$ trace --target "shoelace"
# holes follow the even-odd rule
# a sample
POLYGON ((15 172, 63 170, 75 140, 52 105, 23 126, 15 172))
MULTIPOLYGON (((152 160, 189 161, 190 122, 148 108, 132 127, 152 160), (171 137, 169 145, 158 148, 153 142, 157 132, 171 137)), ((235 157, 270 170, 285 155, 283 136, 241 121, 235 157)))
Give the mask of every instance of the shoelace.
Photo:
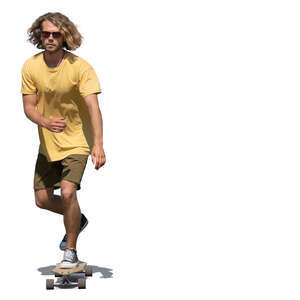
POLYGON ((73 262, 75 258, 75 252, 70 249, 66 249, 65 251, 63 260, 66 261, 73 262))

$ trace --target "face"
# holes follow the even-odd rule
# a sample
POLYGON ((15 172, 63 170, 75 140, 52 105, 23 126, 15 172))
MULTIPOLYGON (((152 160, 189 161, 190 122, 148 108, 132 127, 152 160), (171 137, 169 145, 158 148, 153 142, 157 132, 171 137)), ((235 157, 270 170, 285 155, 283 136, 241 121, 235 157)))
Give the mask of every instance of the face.
POLYGON ((42 31, 41 38, 44 49, 49 52, 55 52, 60 49, 61 49, 64 41, 62 34, 59 34, 59 28, 54 25, 54 24, 47 20, 46 20, 42 22, 42 31), (49 35, 50 31, 53 34, 49 35))

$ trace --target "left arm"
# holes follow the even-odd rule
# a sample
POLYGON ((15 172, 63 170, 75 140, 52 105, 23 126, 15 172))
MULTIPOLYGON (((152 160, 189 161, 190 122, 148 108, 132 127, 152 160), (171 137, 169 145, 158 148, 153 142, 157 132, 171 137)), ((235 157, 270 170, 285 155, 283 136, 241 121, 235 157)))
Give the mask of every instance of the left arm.
POLYGON ((105 164, 106 160, 104 151, 103 146, 103 123, 102 116, 98 103, 98 99, 96 94, 91 94, 85 97, 84 98, 85 102, 88 108, 90 116, 93 129, 93 140, 94 142, 92 151, 91 155, 92 159, 92 161, 95 165, 95 169, 99 170, 98 169, 105 164))

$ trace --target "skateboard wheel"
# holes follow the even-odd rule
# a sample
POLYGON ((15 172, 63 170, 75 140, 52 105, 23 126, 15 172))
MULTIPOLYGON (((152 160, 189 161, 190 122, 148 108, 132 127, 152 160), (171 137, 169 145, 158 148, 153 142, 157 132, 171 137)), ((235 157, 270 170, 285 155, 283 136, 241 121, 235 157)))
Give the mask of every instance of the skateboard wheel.
POLYGON ((78 288, 81 289, 85 289, 86 287, 86 282, 85 278, 79 278, 78 281, 78 288))
POLYGON ((46 288, 47 290, 52 289, 54 289, 54 280, 52 279, 47 279, 46 282, 46 288))
POLYGON ((85 275, 88 276, 92 276, 93 273, 92 268, 91 266, 86 266, 85 275))

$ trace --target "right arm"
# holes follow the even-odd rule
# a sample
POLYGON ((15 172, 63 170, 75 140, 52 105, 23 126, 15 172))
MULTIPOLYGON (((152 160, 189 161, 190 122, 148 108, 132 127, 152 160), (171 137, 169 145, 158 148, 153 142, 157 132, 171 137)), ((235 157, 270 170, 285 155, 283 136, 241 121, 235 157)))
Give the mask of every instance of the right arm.
POLYGON ((50 119, 45 117, 40 114, 36 108, 37 104, 37 95, 35 94, 23 94, 23 104, 25 115, 33 122, 53 132, 62 132, 66 127, 66 123, 63 118, 52 118, 50 119))
POLYGON ((25 114, 30 120, 38 125, 43 126, 41 127, 46 127, 46 118, 41 115, 36 108, 37 104, 37 95, 35 94, 22 94, 23 98, 23 105, 25 114))

